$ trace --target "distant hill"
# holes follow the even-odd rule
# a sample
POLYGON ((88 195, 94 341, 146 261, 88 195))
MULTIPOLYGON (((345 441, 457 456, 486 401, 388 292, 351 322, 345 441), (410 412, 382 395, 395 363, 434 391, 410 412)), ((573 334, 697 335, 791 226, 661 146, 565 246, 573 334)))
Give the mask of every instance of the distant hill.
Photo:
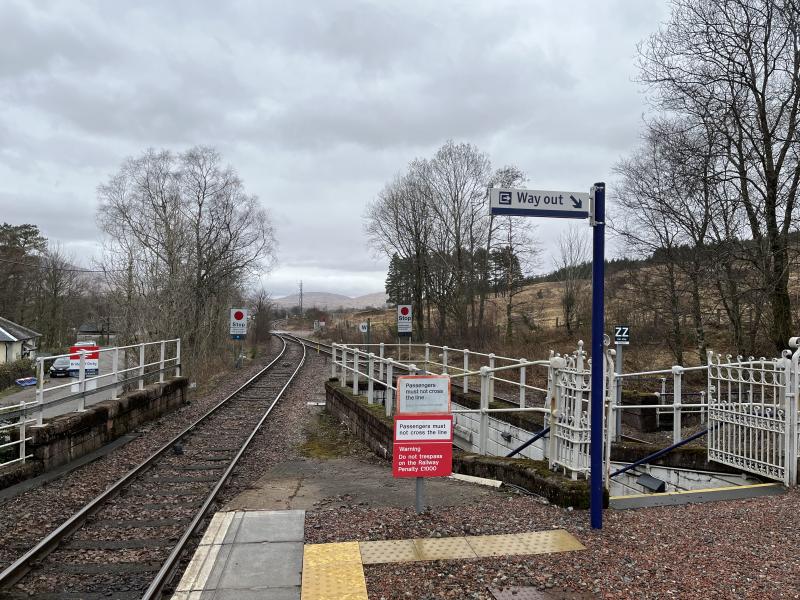
MULTIPOLYGON (((313 307, 325 310, 333 310, 341 308, 350 309, 363 309, 369 307, 375 307, 380 308, 385 306, 387 297, 383 291, 355 297, 351 297, 339 294, 319 292, 304 292, 303 297, 304 308, 309 308, 313 307)), ((295 294, 284 297, 273 299, 275 305, 285 308, 291 308, 299 305, 299 294, 295 294)))

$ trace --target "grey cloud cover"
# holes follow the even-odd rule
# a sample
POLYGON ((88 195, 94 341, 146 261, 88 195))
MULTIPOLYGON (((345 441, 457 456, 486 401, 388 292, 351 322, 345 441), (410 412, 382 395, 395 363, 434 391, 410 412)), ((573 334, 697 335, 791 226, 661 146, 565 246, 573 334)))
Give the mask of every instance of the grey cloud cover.
MULTIPOLYGON (((293 292, 298 279, 305 279, 305 289, 359 294, 380 290, 385 263, 366 250, 360 222, 364 207, 385 182, 416 156, 428 156, 448 138, 470 141, 490 153, 495 165, 516 163, 528 173, 533 186, 585 189, 595 180, 610 177, 610 166, 636 143, 645 101, 633 81, 635 44, 654 30, 667 14, 666 0, 483 2, 384 1, 232 2, 35 2, 7 0, 0 4, 0 220, 38 223, 49 238, 64 242, 87 265, 97 253, 99 234, 94 225, 95 189, 129 156, 152 146, 180 149, 197 143, 217 146, 274 215, 280 244, 279 268, 266 280, 276 296, 293 292), (346 235, 332 242, 328 234, 346 235)), ((543 244, 551 243, 561 224, 540 228, 543 244)))

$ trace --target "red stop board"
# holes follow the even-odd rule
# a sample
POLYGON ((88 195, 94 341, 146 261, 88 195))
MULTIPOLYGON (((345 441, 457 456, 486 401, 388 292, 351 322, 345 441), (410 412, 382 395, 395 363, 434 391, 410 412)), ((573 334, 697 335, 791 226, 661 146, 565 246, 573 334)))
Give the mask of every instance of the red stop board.
POLYGON ((423 415, 397 415, 394 420, 393 473, 394 478, 435 477, 444 477, 452 474, 452 414, 425 414, 423 415))

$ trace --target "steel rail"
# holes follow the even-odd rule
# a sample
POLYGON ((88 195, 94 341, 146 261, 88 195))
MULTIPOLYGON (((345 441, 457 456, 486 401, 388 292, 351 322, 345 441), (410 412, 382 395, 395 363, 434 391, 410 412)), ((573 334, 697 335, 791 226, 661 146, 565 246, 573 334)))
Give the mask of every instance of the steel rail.
MULTIPOLYGON (((78 530, 90 516, 99 510, 105 503, 113 498, 124 488, 148 469, 151 465, 185 436, 189 434, 200 424, 219 410, 231 400, 246 389, 273 367, 285 355, 287 348, 287 340, 281 336, 276 334, 283 344, 279 354, 265 367, 156 451, 151 456, 134 468, 89 502, 0 573, 0 589, 8 589, 16 583, 34 567, 33 563, 42 559, 55 549, 63 539, 78 530)), ((222 481, 223 483, 229 476, 231 469, 225 471, 222 481)), ((305 362, 305 348, 300 365, 305 362)), ((233 460, 238 460, 242 452, 240 451, 233 460)), ((216 493, 220 487, 219 483, 212 492, 216 493)), ((299 368, 293 374, 289 381, 293 379, 299 368)), ((252 438, 253 434, 247 440, 247 444, 252 438)), ((196 527, 194 519, 191 525, 196 527)), ((204 503, 204 508, 210 503, 204 503)))
POLYGON ((160 597, 163 589, 171 579, 190 538, 196 531, 208 512, 217 495, 233 471, 241 457, 249 446, 252 440, 259 431, 273 409, 304 364, 306 359, 306 345, 300 344, 303 351, 302 357, 296 368, 285 384, 277 394, 272 402, 253 429, 215 486, 212 490, 179 540, 144 594, 141 600, 152 600, 160 597))

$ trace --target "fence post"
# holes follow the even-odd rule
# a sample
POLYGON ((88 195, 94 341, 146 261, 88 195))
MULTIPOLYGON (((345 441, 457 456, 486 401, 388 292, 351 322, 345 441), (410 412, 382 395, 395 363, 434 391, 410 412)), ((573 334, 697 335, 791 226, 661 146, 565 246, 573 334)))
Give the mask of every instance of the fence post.
POLYGON ((164 383, 165 354, 165 341, 161 341, 160 346, 160 359, 159 370, 160 368, 159 377, 159 383, 164 383))
MULTIPOLYGON (((666 377, 660 377, 661 385, 661 391, 657 394, 658 398, 658 404, 663 404, 665 400, 666 392, 666 377)), ((656 412, 656 428, 660 430, 660 421, 661 409, 657 407, 656 412)))
POLYGON ((145 360, 145 346, 142 342, 139 349, 139 382, 138 389, 140 390, 144 389, 145 360))
MULTIPOLYGON (((494 373, 490 373, 489 382, 488 393, 490 402, 494 401, 494 373)), ((489 356, 489 369, 494 369, 495 365, 495 354, 491 353, 489 356)))
POLYGON ((469 369, 469 350, 464 348, 463 355, 463 369, 464 373, 462 386, 463 388, 463 392, 466 394, 468 391, 469 378, 466 374, 469 369))
POLYGON ((36 400, 38 408, 37 413, 37 419, 36 426, 43 426, 43 415, 44 393, 44 361, 42 357, 37 357, 37 379, 36 400))
POLYGON ((375 353, 370 352, 368 356, 367 379, 367 398, 368 404, 374 404, 374 383, 373 379, 374 361, 375 353))
POLYGON ((425 345, 424 364, 424 369, 426 373, 427 373, 429 369, 430 353, 430 343, 426 343, 425 345))
POLYGON ((359 353, 360 355, 360 350, 354 348, 353 357, 353 383, 352 390, 354 396, 357 396, 359 391, 358 386, 359 372, 358 372, 360 360, 359 353))
POLYGON ((337 346, 334 342, 332 345, 332 350, 331 373, 331 379, 336 378, 336 358, 337 352, 336 350, 337 346))
POLYGON ((682 433, 682 409, 681 388, 683 367, 676 365, 672 367, 674 381, 673 398, 673 443, 677 443, 681 441, 682 433))
POLYGON ((384 357, 385 347, 383 341, 379 345, 379 374, 378 379, 383 381, 384 373, 384 357))
POLYGON ((785 429, 785 445, 786 457, 784 482, 788 486, 795 486, 797 482, 798 438, 798 387, 800 386, 798 368, 800 361, 800 338, 790 338, 789 346, 797 349, 792 353, 791 359, 787 358, 787 367, 785 405, 784 411, 786 420, 785 429))
POLYGON ((490 375, 488 367, 481 367, 480 372, 481 383, 480 386, 480 409, 479 434, 479 454, 486 455, 488 439, 488 423, 489 415, 486 411, 489 407, 489 392, 490 386, 489 379, 490 375))
POLYGON ((386 387, 385 394, 385 415, 388 417, 392 416, 393 411, 394 391, 391 386, 393 382, 393 362, 390 358, 387 362, 386 371, 386 378, 385 383, 386 387))
MULTIPOLYGON (((520 381, 519 402, 520 408, 525 408, 526 404, 526 391, 525 387, 526 381, 526 366, 520 366, 520 381)), ((522 365, 526 362, 526 359, 521 358, 518 362, 522 365)))
POLYGON ((78 412, 83 412, 85 409, 85 391, 86 387, 85 380, 85 357, 86 351, 80 351, 79 372, 78 390, 81 395, 79 401, 78 412))
POLYGON ((447 346, 443 346, 442 351, 442 374, 447 374, 448 372, 448 348, 447 346))
POLYGON ((177 377, 181 376, 181 340, 179 337, 176 341, 176 363, 175 376, 177 377))
POLYGON ((19 427, 20 442, 19 445, 19 457, 22 463, 26 463, 26 438, 27 436, 26 431, 27 417, 24 413, 20 416, 19 427))
POLYGON ((342 357, 341 372, 340 385, 345 388, 347 385, 346 379, 347 375, 347 345, 342 346, 342 357))
POLYGON ((700 421, 702 424, 706 423, 706 414, 705 410, 706 402, 706 392, 701 390, 700 395, 700 421))
POLYGON ((119 348, 115 346, 112 358, 112 383, 115 385, 112 389, 112 399, 117 399, 119 396, 119 388, 117 384, 119 380, 119 348))

